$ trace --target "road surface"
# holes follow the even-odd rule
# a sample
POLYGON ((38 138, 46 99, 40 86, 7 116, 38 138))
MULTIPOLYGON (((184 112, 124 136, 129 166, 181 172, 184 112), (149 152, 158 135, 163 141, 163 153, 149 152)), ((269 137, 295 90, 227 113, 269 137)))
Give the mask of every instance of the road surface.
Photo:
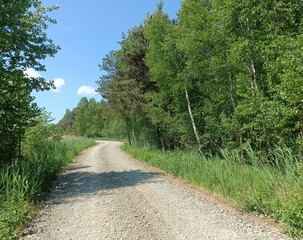
POLYGON ((115 142, 100 141, 97 145, 86 150, 76 158, 74 162, 64 170, 63 174, 59 176, 56 188, 47 201, 45 206, 34 221, 29 224, 21 239, 41 239, 46 240, 56 239, 60 240, 71 239, 75 240, 132 239, 167 239, 171 240, 186 239, 200 240, 211 239, 225 240, 230 239, 260 239, 265 240, 290 239, 276 229, 254 221, 250 218, 211 201, 200 192, 156 169, 149 167, 145 164, 133 159, 119 149, 123 143, 115 142))

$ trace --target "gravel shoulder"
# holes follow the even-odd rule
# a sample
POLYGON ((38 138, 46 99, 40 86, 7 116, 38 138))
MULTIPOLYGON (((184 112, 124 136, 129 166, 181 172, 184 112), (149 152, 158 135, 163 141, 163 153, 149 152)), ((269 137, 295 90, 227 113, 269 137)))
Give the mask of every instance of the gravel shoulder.
POLYGON ((186 239, 216 239, 220 240, 235 239, 253 239, 284 240, 291 239, 269 224, 266 225, 263 221, 255 221, 251 218, 207 198, 202 193, 186 184, 174 179, 161 171, 150 167, 133 159, 120 150, 121 142, 99 141, 97 145, 82 152, 71 165, 67 167, 58 179, 56 188, 50 196, 42 210, 25 230, 21 239, 71 239, 75 240, 100 239, 167 239, 171 240, 186 239))

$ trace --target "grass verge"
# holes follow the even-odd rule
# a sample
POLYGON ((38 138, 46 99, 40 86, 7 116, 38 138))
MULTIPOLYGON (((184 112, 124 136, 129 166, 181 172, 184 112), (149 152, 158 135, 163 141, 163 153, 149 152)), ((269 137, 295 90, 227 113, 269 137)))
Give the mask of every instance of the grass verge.
POLYGON ((303 237, 303 165, 297 157, 292 154, 290 150, 275 149, 271 154, 273 161, 271 165, 265 163, 250 149, 245 150, 250 160, 249 166, 237 152, 222 151, 222 157, 212 156, 200 156, 193 152, 164 152, 145 148, 131 147, 125 144, 123 148, 127 152, 136 158, 143 160, 176 176, 219 195, 248 211, 261 213, 271 217, 277 221, 284 223, 286 230, 290 235, 303 237))
POLYGON ((62 168, 68 164, 81 151, 95 144, 94 140, 82 138, 71 138, 58 141, 49 141, 36 146, 26 153, 29 160, 25 160, 17 162, 11 165, 1 166, 0 171, 0 239, 18 239, 20 231, 22 230, 24 224, 30 220, 33 216, 35 207, 43 198, 44 194, 51 189, 52 183, 55 178, 62 168))

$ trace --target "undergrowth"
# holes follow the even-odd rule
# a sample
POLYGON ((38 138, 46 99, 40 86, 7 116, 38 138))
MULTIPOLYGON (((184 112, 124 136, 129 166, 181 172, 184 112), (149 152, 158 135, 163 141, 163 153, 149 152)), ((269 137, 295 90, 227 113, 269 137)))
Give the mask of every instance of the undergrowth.
POLYGON ((278 148, 270 153, 271 163, 264 163, 265 160, 249 148, 246 149, 246 160, 244 161, 241 153, 222 150, 221 156, 200 156, 196 153, 179 151, 175 152, 165 152, 146 148, 130 147, 125 144, 124 149, 136 158, 143 160, 149 163, 189 182, 220 195, 225 198, 248 211, 261 213, 271 217, 277 221, 284 223, 287 232, 294 236, 303 236, 303 163, 288 149, 282 149, 278 148))
POLYGON ((20 231, 25 223, 29 221, 33 215, 34 211, 34 207, 52 187, 52 182, 63 167, 67 165, 78 153, 84 149, 94 145, 94 141, 89 139, 81 138, 71 138, 69 139, 49 141, 32 146, 25 151, 26 158, 18 161, 10 165, 7 165, 0 167, 0 239, 17 239, 20 231))

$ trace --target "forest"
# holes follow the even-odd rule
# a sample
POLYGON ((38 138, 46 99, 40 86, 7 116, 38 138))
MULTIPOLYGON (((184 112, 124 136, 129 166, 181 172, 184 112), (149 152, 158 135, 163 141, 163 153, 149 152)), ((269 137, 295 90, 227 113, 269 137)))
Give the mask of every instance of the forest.
POLYGON ((200 1, 188 0, 183 2, 176 19, 171 19, 167 13, 163 12, 163 2, 159 3, 155 12, 148 15, 143 23, 122 34, 119 50, 112 50, 104 57, 99 65, 102 75, 97 82, 99 86, 97 91, 106 99, 97 105, 103 113, 92 114, 97 107, 94 100, 81 99, 76 109, 72 111, 68 110, 59 124, 65 131, 82 136, 90 136, 105 135, 109 133, 101 133, 102 125, 115 117, 119 127, 123 127, 127 136, 129 144, 133 144, 171 150, 195 148, 201 153, 218 153, 222 149, 241 149, 249 146, 254 150, 264 154, 278 146, 290 148, 297 154, 301 154, 303 139, 303 58, 302 53, 303 45, 302 24, 303 5, 301 1, 228 1, 200 1), (72 127, 71 123, 73 118, 77 119, 72 127))
POLYGON ((277 146, 290 148, 297 154, 301 154, 303 136, 303 2, 295 0, 289 1, 226 1, 186 0, 182 4, 176 19, 171 19, 163 10, 163 2, 159 3, 155 12, 148 15, 142 24, 135 26, 122 36, 119 50, 112 50, 103 59, 99 66, 103 74, 98 82, 99 86, 98 90, 107 102, 108 106, 116 112, 124 122, 129 144, 146 145, 164 149, 180 149, 195 148, 201 153, 218 153, 222 149, 242 149, 249 146, 255 151, 265 154, 277 146))
POLYGON ((93 98, 87 99, 87 97, 82 97, 77 105, 78 106, 71 110, 67 109, 65 114, 63 118, 58 122, 57 127, 57 131, 62 135, 67 135, 80 136, 92 138, 101 138, 99 137, 114 139, 121 139, 125 138, 126 134, 124 124, 122 120, 116 113, 108 104, 104 99, 98 102, 93 98))
POLYGON ((303 176, 302 172, 303 122, 303 0, 242 0, 184 0, 176 17, 172 19, 163 9, 163 1, 158 2, 156 11, 148 14, 142 23, 131 28, 119 38, 119 49, 109 51, 106 56, 100 56, 100 77, 97 91, 103 98, 100 102, 83 97, 73 110, 67 109, 65 115, 57 125, 51 124, 50 115, 36 105, 32 91, 47 91, 54 87, 53 82, 40 78, 26 77, 25 70, 31 68, 37 71, 44 71, 43 59, 53 57, 60 48, 46 34, 47 25, 57 22, 46 15, 58 7, 43 7, 40 1, 27 0, 17 3, 1 2, 0 9, 0 163, 0 201, 10 213, 0 209, 0 235, 18 227, 30 218, 32 202, 38 201, 49 188, 56 174, 83 148, 92 145, 94 141, 77 143, 63 142, 60 135, 71 135, 95 138, 127 139, 127 151, 173 174, 226 197, 250 211, 256 211, 288 224, 288 231, 294 235, 303 236, 303 176), (11 220, 16 212, 21 215, 19 222, 11 220), (6 220, 1 221, 1 216, 7 216, 6 220))

